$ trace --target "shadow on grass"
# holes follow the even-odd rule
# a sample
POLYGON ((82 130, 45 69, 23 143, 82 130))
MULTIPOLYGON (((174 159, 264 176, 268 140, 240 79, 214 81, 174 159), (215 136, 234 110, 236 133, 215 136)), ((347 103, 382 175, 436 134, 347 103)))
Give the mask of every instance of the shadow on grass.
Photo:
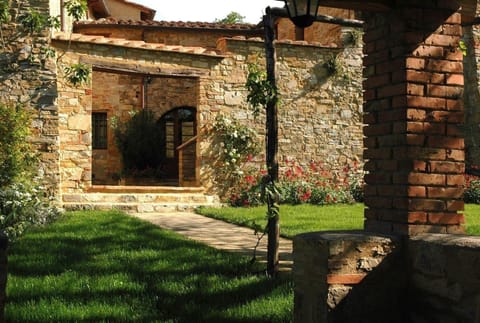
POLYGON ((260 269, 247 264, 249 259, 213 249, 157 228, 148 223, 114 212, 82 212, 68 215, 49 227, 36 229, 27 234, 10 249, 6 317, 9 322, 77 321, 196 322, 290 322, 292 315, 292 286, 290 277, 274 280, 252 274, 260 269))

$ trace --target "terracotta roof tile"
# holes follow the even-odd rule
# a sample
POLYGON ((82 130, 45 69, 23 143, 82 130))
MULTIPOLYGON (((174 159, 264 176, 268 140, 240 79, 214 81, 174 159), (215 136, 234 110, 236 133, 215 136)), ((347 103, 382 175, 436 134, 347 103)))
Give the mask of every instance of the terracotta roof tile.
POLYGON ((109 38, 101 36, 95 36, 79 34, 74 33, 70 34, 62 32, 56 32, 52 38, 53 40, 78 42, 99 44, 103 44, 126 47, 173 52, 186 53, 198 55, 202 55, 223 57, 220 51, 217 51, 201 47, 197 47, 174 45, 167 45, 159 43, 146 43, 143 41, 134 41, 121 38, 109 38))
MULTIPOLYGON (((319 42, 310 42, 302 40, 297 40, 284 39, 280 40, 275 40, 275 43, 280 44, 292 45, 307 46, 330 48, 338 48, 338 45, 337 45, 333 43, 327 44, 319 42)), ((257 37, 251 37, 247 38, 243 36, 233 36, 235 37, 223 38, 227 40, 241 41, 260 42, 264 42, 263 38, 257 37)))
POLYGON ((80 21, 75 24, 80 26, 97 25, 117 25, 140 26, 149 26, 161 28, 175 28, 196 29, 200 29, 245 30, 260 30, 256 24, 248 24, 244 23, 240 24, 226 24, 222 23, 200 22, 167 21, 163 21, 141 20, 137 21, 133 20, 126 20, 109 17, 110 18, 102 18, 97 20, 91 21, 80 21))

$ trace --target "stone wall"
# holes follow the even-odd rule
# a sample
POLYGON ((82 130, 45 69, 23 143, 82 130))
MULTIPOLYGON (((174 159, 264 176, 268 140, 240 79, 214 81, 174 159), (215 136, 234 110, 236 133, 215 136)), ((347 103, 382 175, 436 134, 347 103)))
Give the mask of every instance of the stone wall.
MULTIPOLYGON (((248 63, 264 64, 264 50, 262 40, 224 39, 219 42, 220 52, 214 55, 194 55, 178 51, 152 50, 73 41, 71 50, 62 57, 62 64, 81 61, 94 66, 110 67, 119 70, 132 69, 132 75, 150 77, 144 104, 152 110, 158 109, 158 116, 173 108, 183 106, 196 107, 198 112, 199 153, 201 184, 213 191, 218 190, 218 184, 225 180, 217 176, 218 156, 214 154, 211 126, 218 113, 229 115, 255 128, 260 136, 258 141, 263 142, 264 126, 264 116, 255 119, 246 101, 247 93, 245 87, 248 63)), ((281 100, 279 108, 279 159, 282 166, 287 159, 293 159, 306 166, 311 160, 322 161, 327 169, 333 173, 341 171, 346 164, 361 160, 362 148, 361 93, 361 49, 352 47, 344 50, 308 45, 304 43, 281 43, 277 45, 277 71, 281 100), (338 70, 336 75, 330 75, 323 64, 337 56, 338 70)), ((91 157, 91 145, 88 136, 91 125, 88 116, 93 93, 93 110, 98 111, 109 111, 117 107, 121 115, 141 104, 138 99, 141 81, 138 77, 114 76, 95 70, 93 74, 93 88, 78 89, 62 85, 60 89, 60 109, 67 122, 61 129, 63 148, 77 151, 71 155, 62 155, 62 165, 80 167, 75 173, 69 170, 64 178, 69 184, 62 184, 65 190, 81 190, 90 184, 84 179, 90 175, 91 167, 86 167, 91 157), (64 104, 79 104, 74 110, 64 109, 64 104), (74 93, 85 95, 81 101, 74 93), (70 120, 81 120, 80 124, 70 120)), ((62 51, 67 42, 55 41, 55 45, 62 51)), ((96 154, 104 159, 118 159, 115 155, 108 157, 96 154)), ((108 168, 108 172, 113 172, 114 166, 108 168)))
POLYGON ((295 290, 294 303, 294 322, 309 323, 345 323, 404 323, 404 303, 406 280, 400 266, 402 258, 402 248, 400 239, 356 231, 346 232, 333 231, 331 232, 315 232, 303 234, 296 236, 293 243, 294 268, 293 273, 295 290))
POLYGON ((8 25, 2 25, 2 31, 3 41, 7 46, 0 55, 0 103, 19 105, 32 112, 32 133, 31 142, 41 155, 40 172, 49 195, 54 195, 58 194, 59 172, 58 162, 59 154, 58 131, 58 113, 56 97, 57 93, 56 84, 57 80, 55 59, 43 57, 42 53, 49 45, 48 31, 29 35, 23 32, 18 24, 19 17, 32 10, 36 10, 45 15, 49 13, 48 4, 43 1, 13 1, 10 6, 14 9, 10 11, 12 23, 8 25))
POLYGON ((57 97, 59 118, 58 128, 59 138, 59 156, 58 161, 60 169, 60 179, 59 184, 61 193, 74 192, 81 192, 86 190, 91 187, 92 177, 92 155, 91 130, 92 94, 92 85, 91 80, 86 84, 74 86, 67 82, 65 71, 65 67, 70 66, 79 62, 79 55, 60 51, 61 59, 57 68, 58 78, 57 86, 58 92, 58 99, 57 97))
POLYGON ((356 231, 336 232, 317 232, 298 235, 294 240, 294 270, 293 274, 295 286, 294 322, 309 323, 317 322, 382 323, 414 323, 437 322, 447 323, 480 322, 480 237, 434 234, 424 234, 406 239, 356 231))
MULTIPOLYGON (((361 48, 348 48, 342 49, 308 45, 304 42, 277 42, 276 47, 276 70, 280 99, 278 110, 279 134, 279 146, 278 157, 281 168, 285 166, 285 160, 295 160, 304 166, 309 165, 310 161, 322 161, 327 169, 333 173, 341 171, 345 165, 361 160, 363 149, 362 119, 361 60, 361 48), (324 64, 337 56, 338 70, 337 75, 330 75, 324 64)), ((223 113, 232 114, 237 120, 244 120, 255 126, 258 133, 263 136, 265 134, 263 113, 258 120, 254 120, 252 113, 246 102, 246 93, 244 85, 246 80, 246 65, 251 63, 264 66, 264 46, 262 41, 234 39, 229 39, 218 44, 225 50, 232 52, 233 56, 225 59, 225 70, 230 72, 215 82, 219 88, 219 97, 224 97, 224 102, 218 106, 223 113)))
POLYGON ((480 237, 442 235, 418 235, 409 240, 408 247, 408 258, 410 282, 408 296, 410 315, 408 322, 416 323, 425 322, 441 322, 446 323, 469 322, 480 322, 480 237))

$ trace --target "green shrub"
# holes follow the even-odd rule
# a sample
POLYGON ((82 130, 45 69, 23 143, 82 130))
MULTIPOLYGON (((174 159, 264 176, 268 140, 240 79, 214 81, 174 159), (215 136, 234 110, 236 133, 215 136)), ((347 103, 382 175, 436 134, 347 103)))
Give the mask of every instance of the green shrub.
POLYGON ((49 205, 48 201, 38 187, 30 187, 24 184, 17 183, 0 190, 0 227, 11 242, 20 236, 30 225, 39 225, 49 223, 59 216, 59 210, 49 205))
MULTIPOLYGON (((318 205, 339 204, 359 202, 363 201, 363 189, 362 172, 359 172, 356 164, 344 167, 342 171, 334 174, 324 169, 322 164, 317 162, 312 161, 308 167, 299 166, 295 161, 285 161, 286 166, 281 169, 278 182, 276 184, 279 194, 279 203, 284 204, 301 204, 305 203, 318 205)), ((236 186, 232 188, 232 192, 229 198, 229 203, 233 206, 255 206, 261 204, 261 178, 267 174, 264 170, 258 171, 258 169, 250 168, 236 186)))
POLYGON ((474 180, 467 181, 467 184, 465 188, 464 195, 464 202, 467 203, 480 204, 480 179, 472 179, 474 180))
POLYGON ((113 124, 116 145, 119 150, 122 157, 123 167, 123 172, 127 175, 132 175, 139 176, 144 173, 157 177, 161 177, 163 173, 159 168, 164 160, 165 152, 165 135, 156 120, 154 113, 149 110, 142 110, 134 114, 127 122, 118 122, 113 124))
POLYGON ((19 106, 12 106, 0 105, 0 151, 0 230, 4 232, 10 240, 14 240, 23 233, 28 226, 36 224, 44 224, 57 216, 59 212, 55 207, 50 206, 50 200, 44 194, 37 175, 38 159, 33 148, 28 140, 30 120, 29 114, 19 106))
POLYGON ((37 161, 37 157, 27 139, 30 134, 29 126, 30 122, 30 116, 25 110, 18 106, 0 105, 0 188, 8 187, 14 183, 23 181, 25 179, 30 179, 34 173, 37 161))

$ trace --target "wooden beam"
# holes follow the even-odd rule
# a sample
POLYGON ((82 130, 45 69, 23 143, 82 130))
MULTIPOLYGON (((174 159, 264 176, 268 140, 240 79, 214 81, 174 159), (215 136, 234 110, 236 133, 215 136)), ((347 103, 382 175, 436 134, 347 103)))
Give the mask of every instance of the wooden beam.
POLYGON ((474 17, 476 17, 477 0, 456 0, 457 3, 461 6, 462 20, 467 23, 473 21, 474 17))
POLYGON ((80 62, 85 64, 92 65, 94 70, 114 73, 144 76, 157 76, 180 77, 196 78, 208 75, 208 71, 194 69, 182 68, 177 69, 171 68, 165 68, 149 65, 143 65, 130 63, 114 62, 110 60, 101 59, 85 57, 81 57, 80 62))
POLYGON ((358 10, 369 11, 384 11, 389 10, 394 7, 394 0, 320 0, 320 6, 339 8, 358 10))
MULTIPOLYGON (((364 22, 360 20, 340 18, 327 15, 323 15, 319 14, 316 19, 316 22, 321 22, 335 24, 348 27, 363 27, 364 22)), ((288 14, 286 9, 284 8, 270 8, 271 14, 276 17, 284 17, 288 18, 288 14)))

